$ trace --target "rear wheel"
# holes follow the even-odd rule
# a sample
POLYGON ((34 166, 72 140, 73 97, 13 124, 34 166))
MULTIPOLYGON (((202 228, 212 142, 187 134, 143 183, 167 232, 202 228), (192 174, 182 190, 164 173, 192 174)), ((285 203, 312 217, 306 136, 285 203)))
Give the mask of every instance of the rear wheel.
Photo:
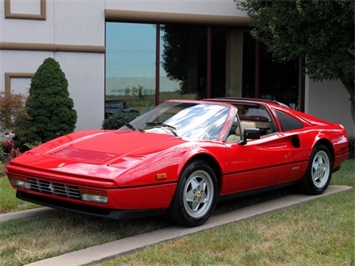
POLYGON ((331 165, 332 165, 330 152, 326 146, 322 145, 317 145, 313 150, 310 157, 308 167, 305 175, 301 183, 302 188, 305 193, 315 195, 322 194, 327 188, 329 184, 331 177, 331 165))
POLYGON ((213 170, 206 162, 199 160, 195 160, 188 164, 183 171, 178 182, 178 186, 169 210, 169 215, 172 220, 178 224, 191 227, 198 226, 206 222, 211 215, 215 207, 217 200, 217 179, 213 170))

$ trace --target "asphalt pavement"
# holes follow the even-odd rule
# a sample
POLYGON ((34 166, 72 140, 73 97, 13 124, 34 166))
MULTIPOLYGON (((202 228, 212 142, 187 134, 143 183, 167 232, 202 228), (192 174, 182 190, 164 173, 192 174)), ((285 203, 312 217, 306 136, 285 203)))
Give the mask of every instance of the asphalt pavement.
MULTIPOLYGON (((292 207, 314 199, 345 191, 352 189, 352 187, 346 186, 335 186, 330 186, 323 195, 314 196, 299 194, 294 194, 266 202, 264 202, 226 213, 212 216, 204 225, 192 228, 186 228, 178 226, 173 226, 146 233, 95 246, 81 250, 68 253, 55 257, 27 264, 29 266, 63 266, 61 265, 70 266, 86 265, 112 258, 121 254, 134 251, 145 247, 151 245, 179 238, 205 230, 220 226, 226 224, 252 218, 258 216, 280 211, 286 208, 292 207)), ((49 208, 40 208, 38 209, 0 215, 0 222, 36 215, 53 210, 49 208)))

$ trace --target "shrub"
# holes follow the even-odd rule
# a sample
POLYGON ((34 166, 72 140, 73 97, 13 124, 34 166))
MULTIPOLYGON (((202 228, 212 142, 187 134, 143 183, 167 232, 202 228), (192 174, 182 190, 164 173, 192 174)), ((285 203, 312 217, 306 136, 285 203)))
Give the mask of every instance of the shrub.
POLYGON ((76 111, 73 109, 74 105, 73 100, 69 97, 68 86, 68 82, 63 72, 60 67, 59 63, 52 58, 47 58, 38 69, 32 79, 28 97, 25 106, 25 114, 16 118, 15 128, 16 138, 15 136, 16 146, 24 150, 24 143, 34 143, 45 142, 74 131, 77 118, 76 111))
POLYGON ((6 171, 6 167, 5 162, 4 164, 1 160, 0 163, 0 178, 4 176, 5 176, 6 171))
POLYGON ((25 98, 25 96, 21 94, 17 94, 11 93, 0 92, 0 127, 3 133, 4 132, 9 132, 13 130, 15 126, 15 122, 16 118, 24 112, 25 98))
POLYGON ((1 141, 0 142, 0 163, 3 162, 6 155, 5 151, 3 150, 2 145, 3 145, 1 141))
POLYGON ((5 139, 7 140, 0 141, 0 161, 5 164, 6 164, 11 160, 19 155, 20 155, 20 153, 19 149, 15 147, 14 141, 11 139, 5 139))
POLYGON ((29 150, 34 148, 42 144, 42 142, 38 141, 37 142, 31 143, 24 143, 23 146, 27 148, 29 150))
POLYGON ((139 114, 134 112, 127 113, 123 112, 121 113, 113 114, 104 120, 102 126, 103 129, 118 129, 131 121, 136 118, 139 114))

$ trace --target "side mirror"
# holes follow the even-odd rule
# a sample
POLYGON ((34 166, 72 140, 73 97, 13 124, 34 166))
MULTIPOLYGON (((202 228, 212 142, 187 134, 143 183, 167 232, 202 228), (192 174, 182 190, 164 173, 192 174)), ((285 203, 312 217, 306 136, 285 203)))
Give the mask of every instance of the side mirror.
POLYGON ((241 144, 245 144, 247 143, 247 139, 260 139, 260 132, 258 128, 246 128, 245 130, 244 128, 243 136, 243 140, 239 143, 241 144))

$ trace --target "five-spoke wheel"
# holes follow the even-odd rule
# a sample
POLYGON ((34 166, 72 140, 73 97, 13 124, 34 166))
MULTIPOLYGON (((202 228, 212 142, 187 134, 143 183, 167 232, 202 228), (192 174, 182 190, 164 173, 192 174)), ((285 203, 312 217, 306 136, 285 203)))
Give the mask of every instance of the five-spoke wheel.
POLYGON ((329 151, 327 147, 323 145, 317 145, 313 150, 310 157, 308 167, 305 175, 301 182, 302 188, 304 192, 315 195, 317 194, 321 194, 325 191, 329 184, 331 177, 331 156, 329 151))
POLYGON ((185 184, 183 198, 184 207, 186 211, 191 217, 195 218, 199 218, 204 216, 208 211, 213 201, 214 192, 213 188, 214 186, 211 178, 209 174, 205 171, 201 170, 197 170, 191 174, 185 184))
POLYGON ((326 152, 322 150, 315 154, 312 164, 312 168, 311 173, 314 186, 318 188, 322 188, 326 185, 329 180, 330 172, 330 160, 326 152))
POLYGON ((203 224, 211 215, 216 205, 218 193, 217 187, 218 185, 216 176, 213 170, 206 162, 199 160, 194 160, 187 165, 183 171, 179 180, 177 189, 172 203, 169 212, 170 217, 177 223, 186 226, 197 226, 203 224))

